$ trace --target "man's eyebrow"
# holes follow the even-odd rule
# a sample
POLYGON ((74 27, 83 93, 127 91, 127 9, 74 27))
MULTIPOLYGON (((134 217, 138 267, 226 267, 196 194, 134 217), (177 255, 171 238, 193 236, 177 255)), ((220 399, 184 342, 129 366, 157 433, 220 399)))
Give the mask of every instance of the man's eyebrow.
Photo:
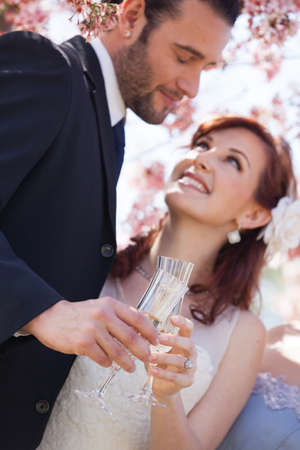
POLYGON ((188 45, 183 45, 175 42, 174 45, 178 48, 182 50, 186 51, 197 57, 197 58, 201 60, 205 59, 205 55, 199 51, 192 47, 188 45))
POLYGON ((239 150, 234 148, 230 148, 231 151, 235 153, 237 153, 244 157, 245 158, 247 162, 249 167, 251 167, 250 162, 246 154, 243 152, 239 150))

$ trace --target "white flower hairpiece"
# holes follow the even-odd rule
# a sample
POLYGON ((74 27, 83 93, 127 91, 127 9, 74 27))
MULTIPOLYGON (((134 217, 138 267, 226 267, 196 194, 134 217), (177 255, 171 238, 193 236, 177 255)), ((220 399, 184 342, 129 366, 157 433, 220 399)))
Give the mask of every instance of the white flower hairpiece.
POLYGON ((261 232, 256 239, 260 239, 262 238, 267 246, 266 253, 266 258, 267 262, 276 261, 274 265, 278 265, 286 259, 289 250, 298 246, 300 242, 300 199, 295 200, 290 196, 286 196, 280 199, 276 207, 272 209, 272 219, 268 224, 261 232))

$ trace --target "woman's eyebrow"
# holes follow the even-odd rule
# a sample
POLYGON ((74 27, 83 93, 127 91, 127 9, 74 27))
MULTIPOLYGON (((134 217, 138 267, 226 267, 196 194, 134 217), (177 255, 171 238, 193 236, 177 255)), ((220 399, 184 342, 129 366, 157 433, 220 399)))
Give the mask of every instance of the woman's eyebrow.
MULTIPOLYGON (((249 167, 250 169, 251 165, 250 162, 246 154, 240 150, 239 150, 235 148, 229 148, 229 150, 235 153, 237 153, 241 155, 246 160, 249 167)), ((202 135, 198 140, 205 139, 213 143, 214 140, 212 136, 208 134, 206 135, 202 135)))

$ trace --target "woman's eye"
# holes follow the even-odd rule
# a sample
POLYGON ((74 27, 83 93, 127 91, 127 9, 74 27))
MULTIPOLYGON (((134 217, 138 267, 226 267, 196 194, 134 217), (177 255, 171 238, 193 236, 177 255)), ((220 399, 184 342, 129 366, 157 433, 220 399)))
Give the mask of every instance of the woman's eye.
POLYGON ((197 144, 196 149, 197 147, 200 151, 204 151, 202 150, 206 151, 210 149, 208 148, 210 148, 208 143, 206 141, 202 141, 198 143, 197 144))
POLYGON ((239 171, 241 171, 242 168, 240 163, 238 159, 232 156, 228 156, 230 157, 227 157, 227 161, 231 164, 239 171))
POLYGON ((212 63, 210 64, 206 64, 208 65, 204 66, 203 71, 209 71, 213 69, 216 69, 217 65, 218 64, 212 63))

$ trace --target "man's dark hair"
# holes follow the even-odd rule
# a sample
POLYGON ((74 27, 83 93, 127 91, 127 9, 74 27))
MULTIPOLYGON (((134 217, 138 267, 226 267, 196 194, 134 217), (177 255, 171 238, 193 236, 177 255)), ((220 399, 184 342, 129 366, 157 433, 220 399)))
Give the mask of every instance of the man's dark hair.
MULTIPOLYGON (((182 10, 182 6, 186 0, 145 0, 145 13, 148 23, 144 28, 140 37, 141 42, 146 42, 152 30, 160 25, 167 17, 175 19, 179 17, 182 10)), ((227 21, 232 26, 233 26, 243 7, 243 0, 199 0, 210 5, 213 10, 227 21)))
MULTIPOLYGON (((179 17, 182 10, 182 6, 186 0, 145 0, 145 15, 148 21, 141 34, 139 40, 145 43, 153 29, 158 27, 167 17, 175 19, 179 17)), ((227 21, 232 27, 240 14, 244 4, 244 0, 198 0, 210 5, 213 10, 227 21)), ((120 4, 123 0, 110 0, 110 2, 120 4)))
MULTIPOLYGON (((145 0, 146 7, 145 10, 145 14, 148 20, 153 23, 157 21, 161 21, 164 16, 168 15, 174 18, 180 14, 182 4, 186 1, 184 0, 145 0)), ((242 7, 242 2, 239 0, 198 0, 204 2, 210 5, 212 9, 213 9, 227 20, 230 25, 234 24, 241 11, 242 7)))

